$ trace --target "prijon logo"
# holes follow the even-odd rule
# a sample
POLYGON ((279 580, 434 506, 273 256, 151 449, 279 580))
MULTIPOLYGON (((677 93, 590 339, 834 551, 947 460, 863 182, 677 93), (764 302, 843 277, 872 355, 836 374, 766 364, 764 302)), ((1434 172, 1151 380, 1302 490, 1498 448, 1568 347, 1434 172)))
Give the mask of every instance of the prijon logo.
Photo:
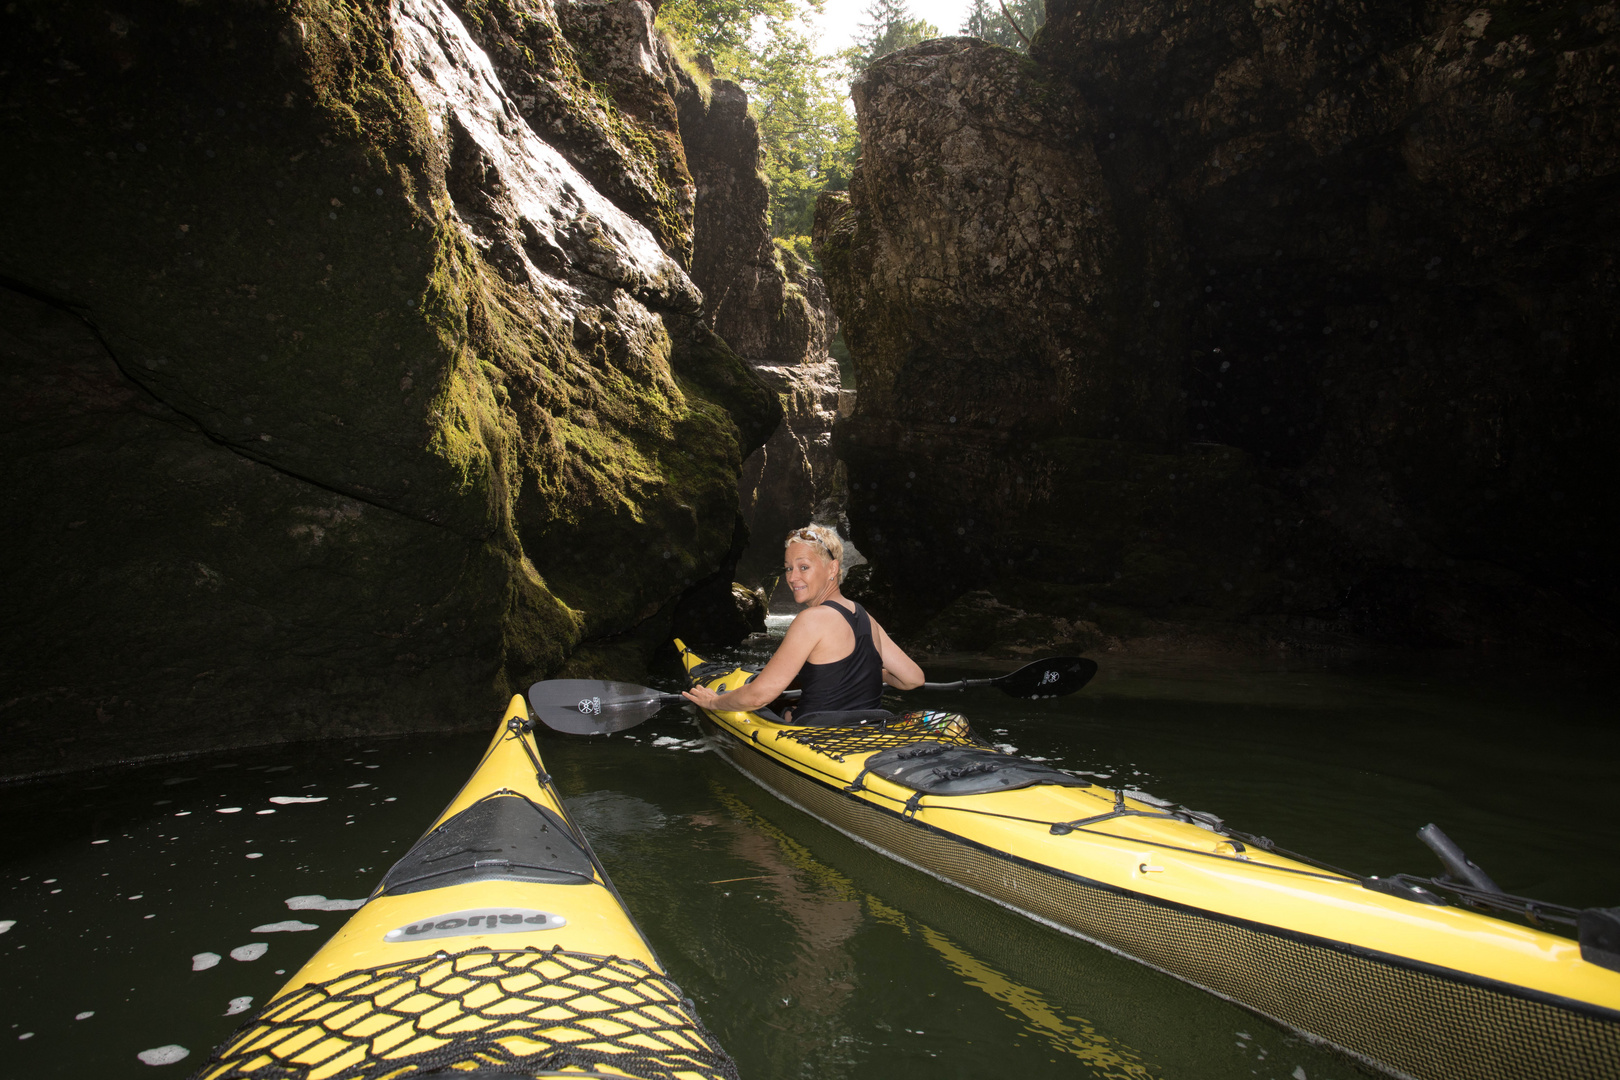
POLYGON ((437 915, 388 931, 383 938, 389 942, 498 933, 522 933, 556 929, 566 925, 567 920, 560 915, 531 909, 511 908, 485 908, 459 911, 437 915))

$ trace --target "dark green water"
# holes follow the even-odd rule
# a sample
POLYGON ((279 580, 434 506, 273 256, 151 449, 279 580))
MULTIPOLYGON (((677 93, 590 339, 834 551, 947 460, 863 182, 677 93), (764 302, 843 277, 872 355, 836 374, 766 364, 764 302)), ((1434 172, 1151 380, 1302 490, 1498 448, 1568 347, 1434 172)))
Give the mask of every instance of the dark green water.
MULTIPOLYGON (((666 964, 748 1078, 893 1076, 978 1077, 1351 1078, 1359 1069, 1215 998, 887 861, 776 801, 699 746, 689 718, 673 708, 632 733, 592 742, 547 738, 541 748, 567 800, 666 964)), ((16 921, 0 938, 0 1057, 8 1077, 185 1075, 245 1017, 224 1015, 234 998, 260 1005, 346 918, 345 911, 289 910, 288 897, 362 898, 462 784, 488 738, 484 735, 291 747, 208 757, 0 790, 0 919, 16 921), (191 1056, 153 1071, 136 1054, 174 1043, 191 1056), (309 932, 254 930, 288 919, 318 926, 309 932), (257 942, 269 946, 258 959, 232 960, 231 950, 257 942), (327 797, 320 803, 272 805, 271 796, 327 797), (198 953, 219 954, 217 965, 193 971, 198 953)), ((1435 820, 1508 890, 1574 906, 1620 903, 1620 749, 1611 698, 1454 677, 1343 671, 1126 668, 1106 662, 1097 682, 1076 698, 1025 704, 995 694, 906 696, 909 703, 964 707, 987 738, 1224 816, 1233 825, 1352 869, 1376 873, 1438 871, 1413 831, 1435 820)))

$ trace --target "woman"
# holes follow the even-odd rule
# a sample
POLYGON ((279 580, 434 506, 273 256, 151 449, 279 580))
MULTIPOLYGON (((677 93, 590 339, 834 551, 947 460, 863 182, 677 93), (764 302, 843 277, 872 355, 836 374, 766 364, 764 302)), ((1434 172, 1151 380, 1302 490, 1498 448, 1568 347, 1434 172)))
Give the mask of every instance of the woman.
POLYGON ((813 713, 879 709, 884 684, 903 690, 915 688, 925 680, 923 671, 859 605, 841 596, 839 585, 843 544, 834 529, 812 524, 789 535, 785 543, 785 580, 803 609, 791 624, 780 646, 762 671, 748 683, 721 695, 699 686, 683 695, 702 708, 719 711, 751 711, 772 703, 798 675, 804 692, 787 718, 807 718, 813 713))

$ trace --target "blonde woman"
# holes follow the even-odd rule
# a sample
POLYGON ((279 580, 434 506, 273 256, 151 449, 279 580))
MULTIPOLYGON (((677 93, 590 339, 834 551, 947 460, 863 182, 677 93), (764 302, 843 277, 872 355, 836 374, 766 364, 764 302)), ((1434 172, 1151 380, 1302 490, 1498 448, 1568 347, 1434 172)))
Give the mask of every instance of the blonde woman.
POLYGON ((809 718, 812 714, 878 709, 884 684, 903 690, 915 688, 925 680, 923 671, 861 606, 840 594, 840 573, 844 544, 833 529, 813 524, 789 534, 785 543, 785 579, 802 611, 795 617, 778 649, 761 672, 749 683, 721 695, 701 686, 687 691, 684 696, 699 706, 710 710, 749 711, 769 705, 798 677, 804 692, 786 718, 809 718))

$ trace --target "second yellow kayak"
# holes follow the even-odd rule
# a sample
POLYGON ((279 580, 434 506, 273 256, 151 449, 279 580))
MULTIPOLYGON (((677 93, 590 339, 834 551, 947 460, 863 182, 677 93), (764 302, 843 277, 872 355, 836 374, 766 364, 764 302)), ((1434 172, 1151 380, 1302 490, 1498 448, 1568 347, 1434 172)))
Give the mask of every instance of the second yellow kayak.
MULTIPOLYGON (((752 712, 704 711, 703 722, 722 757, 767 790, 870 848, 1027 916, 1194 984, 1393 1075, 1430 1080, 1600 1080, 1620 1076, 1620 975, 1604 949, 1585 955, 1578 941, 1454 905, 1399 881, 1359 878, 1281 854, 1262 839, 1226 831, 1218 819, 1143 800, 992 749, 955 713, 919 713, 851 727, 796 727, 763 710, 752 712)), ((676 642, 690 677, 714 690, 736 689, 752 676, 748 669, 705 661, 676 642)))

